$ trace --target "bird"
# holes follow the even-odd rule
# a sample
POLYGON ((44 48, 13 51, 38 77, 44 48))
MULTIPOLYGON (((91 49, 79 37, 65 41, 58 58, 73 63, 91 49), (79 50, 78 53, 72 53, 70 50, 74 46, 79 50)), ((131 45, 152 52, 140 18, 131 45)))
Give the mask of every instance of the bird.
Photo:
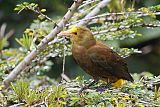
MULTIPOLYGON (((95 39, 90 29, 84 26, 75 26, 70 29, 66 31, 62 31, 58 34, 61 36, 64 36, 70 39, 71 43, 72 49, 71 49, 73 57, 76 63, 87 73, 91 76, 92 76, 94 81, 89 84, 89 85, 82 87, 80 91, 78 92, 80 93, 84 90, 89 88, 91 86, 98 82, 100 80, 104 81, 107 83, 105 87, 105 88, 112 84, 114 85, 112 86, 118 87, 122 86, 124 84, 124 80, 127 80, 132 82, 134 81, 128 70, 127 64, 124 58, 123 58, 114 51, 111 49, 106 45, 95 39)), ((104 91, 104 87, 102 88, 98 88, 97 91, 104 91)))

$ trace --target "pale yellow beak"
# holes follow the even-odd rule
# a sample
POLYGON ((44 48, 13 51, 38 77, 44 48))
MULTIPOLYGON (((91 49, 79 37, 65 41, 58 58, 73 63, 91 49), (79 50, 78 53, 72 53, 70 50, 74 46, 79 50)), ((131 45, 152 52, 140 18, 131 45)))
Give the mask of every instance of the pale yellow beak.
POLYGON ((69 31, 62 31, 57 35, 60 36, 64 36, 68 38, 69 38, 74 34, 69 31))
POLYGON ((77 33, 77 28, 78 27, 74 26, 69 30, 67 31, 63 31, 58 34, 58 36, 64 36, 70 38, 74 35, 75 35, 76 31, 77 33))

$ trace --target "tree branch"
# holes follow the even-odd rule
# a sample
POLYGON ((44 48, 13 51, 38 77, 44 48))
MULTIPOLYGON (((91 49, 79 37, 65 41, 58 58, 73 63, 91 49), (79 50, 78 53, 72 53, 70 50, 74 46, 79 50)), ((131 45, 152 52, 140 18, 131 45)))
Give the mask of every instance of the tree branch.
POLYGON ((41 41, 37 48, 37 49, 34 50, 25 57, 24 60, 21 61, 13 70, 3 81, 3 83, 6 89, 8 87, 10 82, 14 80, 18 75, 19 74, 28 66, 26 65, 29 65, 36 56, 39 52, 40 54, 40 51, 44 49, 50 41, 54 39, 54 38, 63 28, 68 21, 72 16, 74 12, 79 6, 82 2, 84 0, 75 0, 73 4, 68 10, 68 11, 64 16, 63 18, 51 32, 41 41))
POLYGON ((93 35, 105 34, 109 32, 113 32, 125 29, 137 27, 141 26, 142 27, 151 28, 160 27, 160 24, 151 24, 153 23, 148 24, 142 23, 143 24, 132 25, 128 26, 130 25, 126 26, 122 25, 124 26, 120 26, 116 28, 112 28, 105 30, 97 31, 93 32, 93 35))
POLYGON ((89 0, 87 1, 83 1, 83 4, 77 8, 79 9, 85 7, 87 5, 89 5, 95 2, 101 1, 99 0, 89 0))
MULTIPOLYGON (((96 15, 93 16, 87 17, 86 17, 82 19, 66 25, 69 26, 77 24, 75 23, 81 24, 82 22, 82 24, 86 22, 88 23, 89 21, 96 20, 94 22, 98 20, 102 20, 105 21, 110 20, 108 21, 113 20, 119 20, 117 19, 109 17, 113 15, 113 16, 116 15, 114 16, 129 14, 127 15, 133 14, 137 14, 139 18, 140 17, 148 16, 151 14, 147 13, 146 13, 139 11, 136 12, 127 12, 113 13, 106 13, 94 16, 96 15)), ((153 14, 157 15, 160 15, 160 12, 156 12, 153 14)), ((92 13, 90 11, 90 13, 88 15, 92 13)))
POLYGON ((89 14, 84 17, 86 18, 82 18, 84 19, 77 24, 78 25, 85 25, 91 20, 84 20, 94 16, 98 13, 99 13, 101 9, 105 7, 110 1, 111 0, 104 0, 98 4, 97 7, 94 8, 89 14))

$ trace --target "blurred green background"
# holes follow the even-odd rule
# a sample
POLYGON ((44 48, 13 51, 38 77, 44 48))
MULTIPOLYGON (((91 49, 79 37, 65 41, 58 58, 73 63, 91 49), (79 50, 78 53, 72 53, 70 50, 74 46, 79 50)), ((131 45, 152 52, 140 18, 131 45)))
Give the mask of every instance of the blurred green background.
MULTIPOLYGON (((9 40, 9 46, 5 48, 15 47, 19 47, 18 43, 15 41, 15 37, 21 37, 25 29, 30 26, 30 25, 37 16, 36 14, 30 11, 23 11, 19 14, 13 11, 16 5, 24 2, 25 1, 38 3, 40 8, 46 8, 47 10, 46 14, 50 17, 54 19, 54 18, 58 18, 64 15, 68 8, 72 3, 74 1, 70 0, 19 0, 0 0, 0 24, 1 26, 4 22, 5 23, 7 24, 7 28, 6 32, 12 29, 15 31, 14 36, 12 36, 9 40)), ((121 42, 121 47, 127 47, 131 48, 132 47, 137 48, 143 52, 142 54, 136 54, 131 56, 126 59, 128 64, 129 70, 129 71, 133 73, 150 72, 154 74, 155 75, 159 75, 160 73, 160 28, 149 29, 145 28, 135 28, 136 31, 140 32, 144 36, 133 39, 129 39, 122 41, 121 42)), ((73 60, 72 56, 67 56, 66 59, 65 72, 70 78, 74 78, 79 75, 84 76, 88 78, 88 76, 82 69, 77 66, 73 60)), ((61 76, 60 75, 62 71, 62 58, 52 58, 51 60, 55 62, 55 64, 53 65, 51 70, 47 74, 51 77, 57 78, 61 76)), ((159 4, 160 2, 160 1, 156 0, 136 0, 135 8, 136 6, 136 8, 143 7, 141 6, 147 7, 159 4)), ((160 19, 159 15, 158 17, 157 15, 157 19, 160 19)), ((130 0, 126 3, 130 3, 131 0, 130 0)))

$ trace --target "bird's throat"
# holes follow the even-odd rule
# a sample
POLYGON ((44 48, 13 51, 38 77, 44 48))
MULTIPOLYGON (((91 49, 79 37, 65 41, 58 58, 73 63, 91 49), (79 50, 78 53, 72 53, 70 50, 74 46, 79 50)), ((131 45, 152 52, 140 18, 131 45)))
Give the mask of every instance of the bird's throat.
POLYGON ((96 44, 96 40, 94 39, 90 39, 92 40, 84 40, 78 41, 74 42, 76 41, 72 42, 72 45, 76 44, 77 45, 85 47, 87 49, 95 45, 96 44))

